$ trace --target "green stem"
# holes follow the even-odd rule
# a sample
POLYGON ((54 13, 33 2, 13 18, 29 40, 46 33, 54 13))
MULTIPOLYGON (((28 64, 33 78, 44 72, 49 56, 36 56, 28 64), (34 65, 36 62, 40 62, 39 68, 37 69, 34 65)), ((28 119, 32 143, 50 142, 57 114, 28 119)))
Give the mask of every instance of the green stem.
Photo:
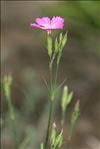
POLYGON ((52 74, 52 63, 49 64, 51 64, 50 67, 50 78, 51 88, 50 101, 50 106, 49 115, 48 124, 46 138, 45 145, 45 149, 47 148, 48 141, 49 135, 49 131, 51 126, 51 122, 52 116, 53 106, 55 95, 56 86, 58 74, 59 67, 59 63, 56 68, 56 72, 54 85, 53 87, 52 74))
POLYGON ((52 55, 50 55, 50 62, 49 66, 50 70, 50 101, 49 116, 48 123, 46 136, 45 143, 45 149, 47 149, 49 135, 49 131, 51 127, 51 123, 52 117, 53 107, 55 95, 57 80, 59 67, 59 63, 61 56, 62 55, 59 55, 59 59, 57 64, 56 69, 55 81, 53 84, 52 73, 52 68, 55 57, 55 53, 52 55))
POLYGON ((54 87, 56 90, 57 81, 58 77, 59 65, 58 63, 56 69, 55 82, 54 87))
POLYGON ((18 149, 18 139, 16 127, 15 113, 11 100, 11 98, 9 97, 7 98, 8 104, 8 108, 10 116, 10 117, 12 124, 12 128, 15 141, 16 149, 18 149))
POLYGON ((12 122, 13 131, 15 139, 15 141, 16 149, 18 149, 19 145, 18 146, 19 143, 17 133, 16 127, 16 123, 14 119, 12 122))
POLYGON ((61 58, 62 53, 61 51, 58 55, 57 59, 56 72, 55 80, 55 84, 54 85, 56 90, 56 88, 58 76, 59 67, 61 58))
POLYGON ((61 123, 62 128, 64 125, 64 124, 65 112, 62 112, 61 123))
POLYGON ((50 69, 50 85, 51 95, 53 90, 53 86, 52 73, 52 69, 53 63, 50 59, 50 67, 49 65, 50 69))
POLYGON ((45 143, 45 149, 47 149, 48 140, 49 136, 49 132, 51 125, 52 112, 53 108, 53 102, 54 101, 50 100, 50 104, 49 113, 49 117, 48 122, 47 131, 45 143))
POLYGON ((53 102, 52 98, 53 94, 52 96, 53 92, 53 87, 52 74, 52 64, 53 64, 50 58, 50 65, 49 63, 50 73, 50 101, 49 114, 48 123, 46 136, 45 143, 45 149, 47 148, 48 141, 49 135, 49 130, 51 126, 51 121, 53 108, 53 102))

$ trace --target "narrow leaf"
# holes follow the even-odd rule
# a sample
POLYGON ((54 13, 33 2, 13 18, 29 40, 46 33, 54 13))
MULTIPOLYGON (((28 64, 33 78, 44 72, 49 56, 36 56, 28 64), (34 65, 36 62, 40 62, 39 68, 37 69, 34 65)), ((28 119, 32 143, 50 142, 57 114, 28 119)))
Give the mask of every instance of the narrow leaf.
POLYGON ((62 136, 63 132, 63 131, 62 129, 60 133, 57 137, 55 143, 55 147, 61 147, 63 138, 63 134, 62 136))
POLYGON ((59 46, 57 38, 55 40, 55 53, 57 53, 59 49, 59 46))
POLYGON ((63 38, 62 40, 61 49, 63 49, 67 41, 67 33, 66 33, 63 38))
POLYGON ((52 55, 52 39, 49 35, 47 38, 47 44, 48 54, 50 58, 52 55))
POLYGON ((72 113, 70 125, 68 136, 68 141, 70 141, 72 137, 72 136, 76 123, 77 120, 79 115, 79 100, 78 100, 75 105, 74 109, 72 113))

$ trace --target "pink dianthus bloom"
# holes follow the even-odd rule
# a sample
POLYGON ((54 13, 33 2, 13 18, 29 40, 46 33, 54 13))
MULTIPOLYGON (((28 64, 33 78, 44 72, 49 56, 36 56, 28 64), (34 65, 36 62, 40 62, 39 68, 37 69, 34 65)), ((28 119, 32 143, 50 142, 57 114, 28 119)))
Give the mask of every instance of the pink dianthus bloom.
POLYGON ((37 28, 43 30, 47 30, 48 34, 51 33, 51 30, 62 29, 64 26, 64 19, 58 16, 55 17, 55 16, 51 19, 47 17, 39 18, 38 17, 35 21, 36 23, 31 24, 32 29, 33 28, 37 28))

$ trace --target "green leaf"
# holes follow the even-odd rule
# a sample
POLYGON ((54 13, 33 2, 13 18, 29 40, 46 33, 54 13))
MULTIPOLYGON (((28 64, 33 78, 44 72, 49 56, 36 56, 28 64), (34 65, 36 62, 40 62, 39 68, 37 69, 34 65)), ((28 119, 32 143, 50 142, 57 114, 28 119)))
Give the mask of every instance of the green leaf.
POLYGON ((33 138, 29 135, 31 134, 27 134, 22 141, 19 146, 19 149, 24 149, 28 147, 31 139, 33 138))
POLYGON ((75 105, 74 109, 72 113, 71 123, 74 123, 77 119, 79 115, 79 100, 78 100, 75 105))
POLYGON ((63 129, 57 137, 55 143, 55 147, 61 147, 63 139, 62 132, 63 134, 63 129))
MULTIPOLYGON (((59 64, 61 59, 62 53, 63 52, 59 51, 57 59, 57 66, 59 64)), ((59 47, 59 49, 60 49, 60 48, 59 47)))
POLYGON ((70 125, 68 136, 68 141, 70 141, 72 137, 72 136, 76 123, 77 120, 79 115, 79 100, 78 100, 75 105, 74 108, 73 112, 72 113, 70 125))
POLYGON ((52 39, 49 35, 47 38, 47 44, 48 54, 50 58, 52 55, 52 39))
POLYGON ((62 51, 67 41, 67 33, 66 33, 63 38, 62 41, 61 46, 62 51))
POLYGON ((62 47, 61 48, 62 43, 62 39, 63 39, 62 33, 60 33, 59 38, 59 52, 63 50, 61 49, 62 47))
POLYGON ((71 92, 68 94, 67 105, 71 102, 73 96, 73 92, 71 92))
POLYGON ((62 137, 59 142, 58 147, 58 148, 62 146, 63 138, 64 137, 62 137))
POLYGON ((59 49, 59 46, 57 38, 55 40, 55 53, 57 53, 59 49))
POLYGON ((62 39, 63 37, 61 32, 59 38, 59 43, 63 42, 62 41, 62 39))

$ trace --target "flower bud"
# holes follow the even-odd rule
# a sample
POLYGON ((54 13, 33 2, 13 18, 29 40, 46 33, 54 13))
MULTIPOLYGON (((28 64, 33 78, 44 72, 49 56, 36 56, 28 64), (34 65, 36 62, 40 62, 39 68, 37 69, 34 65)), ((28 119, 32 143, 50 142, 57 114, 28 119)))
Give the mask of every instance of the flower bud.
POLYGON ((4 76, 3 84, 5 95, 8 99, 10 95, 10 89, 12 81, 12 78, 10 74, 8 76, 4 76))
POLYGON ((44 149, 44 144, 42 143, 41 142, 40 149, 44 149))
POLYGON ((69 106, 69 102, 70 103, 73 96, 73 92, 68 93, 70 92, 68 92, 68 87, 66 85, 63 90, 62 100, 61 107, 62 105, 62 110, 64 113, 67 107, 68 104, 69 106))
POLYGON ((56 124, 54 122, 53 125, 51 132, 50 141, 51 146, 54 146, 56 138, 56 132, 55 127, 56 129, 56 124))

